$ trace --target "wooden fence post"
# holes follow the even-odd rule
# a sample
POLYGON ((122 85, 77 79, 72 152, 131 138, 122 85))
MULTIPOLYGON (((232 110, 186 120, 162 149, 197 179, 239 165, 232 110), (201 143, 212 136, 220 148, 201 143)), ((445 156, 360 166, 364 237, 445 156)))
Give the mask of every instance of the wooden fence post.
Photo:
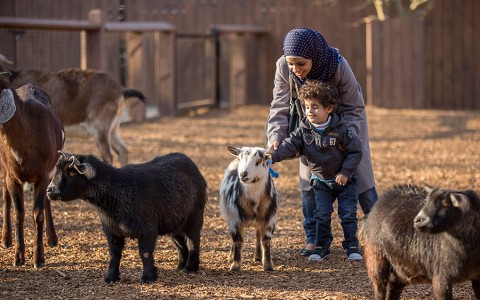
POLYGON ((154 56, 154 61, 153 65, 156 69, 154 73, 156 77, 154 81, 157 85, 159 99, 158 100, 160 113, 163 115, 173 116, 177 113, 176 101, 175 84, 176 72, 175 67, 176 63, 175 50, 175 31, 161 32, 158 31, 154 33, 154 47, 155 51, 154 56))
POLYGON ((235 33, 237 34, 233 34, 231 41, 232 48, 231 49, 231 54, 230 81, 230 93, 229 97, 230 101, 230 107, 233 108, 245 105, 247 101, 246 97, 247 93, 247 75, 246 65, 247 61, 246 54, 246 35, 239 33, 235 33))
POLYGON ((372 36, 372 24, 371 20, 370 20, 365 23, 366 37, 366 96, 365 103, 372 104, 373 104, 373 89, 372 68, 372 62, 373 58, 372 53, 372 41, 373 43, 372 36))
POLYGON ((96 69, 105 72, 107 71, 107 49, 105 43, 106 36, 105 35, 105 18, 102 10, 98 9, 93 9, 88 14, 88 20, 90 24, 99 26, 99 29, 86 31, 86 67, 89 69, 96 69))

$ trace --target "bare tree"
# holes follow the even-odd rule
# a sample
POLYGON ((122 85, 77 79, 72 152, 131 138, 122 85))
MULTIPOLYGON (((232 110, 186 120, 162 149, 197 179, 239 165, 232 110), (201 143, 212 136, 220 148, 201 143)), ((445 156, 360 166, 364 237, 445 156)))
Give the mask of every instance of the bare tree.
POLYGON ((434 0, 369 0, 368 2, 373 3, 377 13, 377 19, 381 21, 392 18, 418 14, 419 15, 423 15, 430 10, 433 6, 434 0))

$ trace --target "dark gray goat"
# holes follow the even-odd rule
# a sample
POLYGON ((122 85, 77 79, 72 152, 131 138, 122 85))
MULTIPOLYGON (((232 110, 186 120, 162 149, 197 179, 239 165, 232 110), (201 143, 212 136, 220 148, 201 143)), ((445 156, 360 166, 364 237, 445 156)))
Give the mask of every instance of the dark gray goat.
POLYGON ((77 199, 83 199, 95 206, 98 210, 104 231, 108 242, 110 253, 109 271, 104 281, 108 283, 118 281, 120 277, 120 261, 126 238, 138 239, 139 252, 143 265, 142 283, 153 283, 158 276, 153 254, 158 235, 171 235, 178 250, 178 269, 193 273, 199 269, 200 235, 203 224, 204 210, 207 199, 207 183, 194 162, 184 154, 172 153, 141 164, 130 164, 118 169, 103 162, 92 155, 77 155, 63 154, 58 161, 55 175, 47 190, 48 197, 52 200, 70 201, 77 199))
POLYGON ((431 283, 435 299, 452 299, 452 284, 471 280, 476 299, 480 299, 480 197, 472 190, 462 191, 404 185, 387 190, 380 198, 362 225, 360 236, 364 244, 364 251, 367 271, 375 291, 375 299, 399 299, 405 286, 412 283, 431 283))

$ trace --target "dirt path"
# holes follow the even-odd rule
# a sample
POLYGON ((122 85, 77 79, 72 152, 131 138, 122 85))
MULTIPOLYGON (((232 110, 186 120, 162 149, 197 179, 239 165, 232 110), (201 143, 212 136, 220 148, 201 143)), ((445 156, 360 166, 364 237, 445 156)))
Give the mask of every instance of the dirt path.
MULTIPOLYGON (((198 165, 209 183, 209 201, 202 238, 201 269, 199 273, 189 275, 176 271, 176 251, 168 238, 159 238, 156 251, 156 263, 160 273, 158 281, 151 285, 140 285, 141 265, 135 241, 128 241, 121 266, 121 282, 106 286, 103 281, 108 265, 108 248, 96 213, 92 207, 83 201, 68 203, 52 203, 60 246, 53 248, 46 246, 46 268, 35 270, 31 260, 33 238, 30 201, 26 203, 26 228, 27 266, 13 267, 14 250, 0 248, 0 299, 266 299, 372 299, 373 291, 365 270, 364 262, 348 262, 341 248, 341 227, 336 216, 333 225, 335 239, 330 258, 324 262, 309 262, 297 253, 305 245, 302 225, 300 197, 297 185, 297 161, 290 161, 274 166, 280 177, 274 181, 282 197, 277 218, 278 227, 272 240, 272 250, 276 271, 267 273, 263 272, 261 266, 252 262, 254 242, 253 231, 247 233, 242 273, 227 272, 227 257, 230 243, 224 221, 219 215, 218 192, 224 169, 232 158, 225 149, 226 145, 244 146, 263 146, 263 127, 268 110, 267 106, 246 106, 232 113, 216 110, 179 118, 165 118, 141 124, 125 124, 122 128, 122 135, 130 151, 130 161, 134 163, 149 160, 154 156, 176 151, 187 153, 198 165)), ((394 184, 403 183, 427 184, 458 189, 474 188, 478 190, 480 183, 480 112, 390 110, 368 107, 373 162, 378 188, 380 192, 394 184)), ((70 131, 65 150, 72 153, 98 153, 91 139, 70 131)), ((430 285, 408 286, 403 295, 404 299, 432 299, 430 285)), ((453 295, 457 299, 474 299, 469 283, 455 286, 453 295)))

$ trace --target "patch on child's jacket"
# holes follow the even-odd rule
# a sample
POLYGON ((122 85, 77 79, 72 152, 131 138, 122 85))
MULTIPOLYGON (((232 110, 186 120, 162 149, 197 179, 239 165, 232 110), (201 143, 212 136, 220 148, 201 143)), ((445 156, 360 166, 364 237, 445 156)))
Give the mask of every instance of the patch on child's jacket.
POLYGON ((312 134, 308 133, 307 133, 305 134, 304 135, 304 140, 307 145, 313 144, 312 143, 314 140, 314 136, 312 134))
POLYGON ((349 130, 348 129, 347 134, 348 138, 353 139, 357 138, 356 137, 355 133, 353 131, 349 130))
POLYGON ((335 146, 336 144, 337 139, 335 138, 329 138, 329 145, 331 146, 335 146))

